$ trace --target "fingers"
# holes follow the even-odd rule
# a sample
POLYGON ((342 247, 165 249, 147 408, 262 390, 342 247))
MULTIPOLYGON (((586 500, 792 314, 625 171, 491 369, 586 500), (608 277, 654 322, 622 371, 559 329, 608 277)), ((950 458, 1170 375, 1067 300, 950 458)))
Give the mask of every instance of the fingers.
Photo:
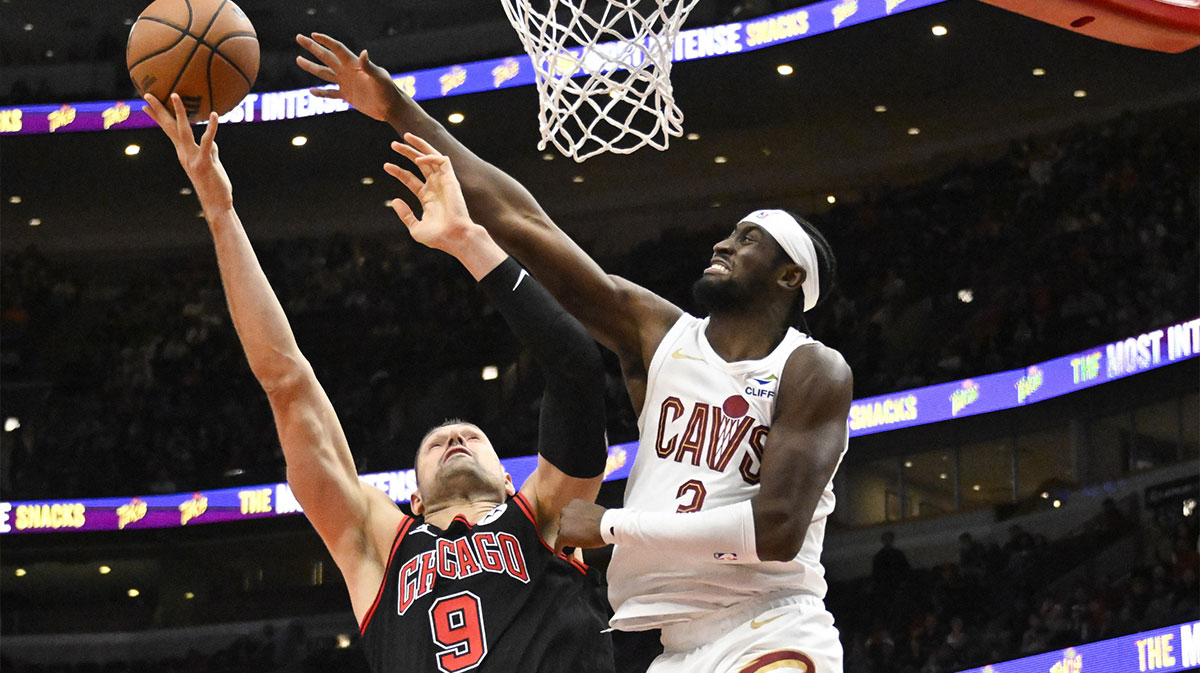
POLYGON ((337 99, 342 100, 343 98, 340 87, 334 87, 318 88, 314 87, 309 89, 309 92, 316 97, 337 99))
POLYGON ((358 58, 358 64, 361 69, 366 70, 366 66, 370 63, 368 53, 366 49, 363 49, 358 58))
POLYGON ((170 100, 174 111, 176 130, 180 139, 186 135, 192 137, 186 111, 184 107, 180 96, 176 93, 171 93, 170 100))
POLYGON ((173 138, 170 128, 174 124, 171 115, 157 98, 150 94, 145 94, 143 98, 147 105, 143 109, 169 137, 173 138))
POLYGON ((329 82, 336 82, 336 76, 331 68, 313 62, 301 56, 296 56, 297 65, 303 70, 319 78, 329 82))
POLYGON ((435 154, 440 155, 441 153, 429 143, 422 138, 412 133, 405 133, 404 137, 407 142, 415 147, 425 154, 435 154))
POLYGON ((414 162, 425 154, 409 145, 396 141, 391 141, 391 148, 396 152, 414 162))
POLYGON ((341 42, 332 37, 322 33, 314 32, 311 38, 322 47, 340 63, 354 59, 354 54, 341 42))
POLYGON ((422 181, 409 171, 398 166, 398 165, 389 162, 384 164, 384 171, 399 181, 415 195, 419 194, 424 185, 422 181))
POLYGON ((311 53, 326 66, 332 66, 339 65, 340 61, 335 54, 314 39, 319 34, 313 33, 311 37, 300 34, 296 36, 297 43, 311 53))
POLYGON ((390 205, 401 221, 410 229, 421 222, 415 215, 411 209, 403 199, 397 198, 393 198, 390 205))
POLYGON ((210 113, 207 127, 203 134, 199 145, 201 152, 206 153, 214 149, 215 137, 218 125, 218 116, 215 111, 210 113))

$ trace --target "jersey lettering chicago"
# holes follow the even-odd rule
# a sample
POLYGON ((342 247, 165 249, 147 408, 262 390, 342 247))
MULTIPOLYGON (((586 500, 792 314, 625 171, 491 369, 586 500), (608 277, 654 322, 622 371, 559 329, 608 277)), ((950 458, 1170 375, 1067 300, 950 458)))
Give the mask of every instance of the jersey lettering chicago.
MULTIPOLYGON (((626 488, 625 506, 637 511, 694 512, 750 500, 758 491, 766 441, 774 414, 775 399, 786 362, 795 349, 818 342, 791 328, 778 346, 761 360, 726 362, 715 353, 704 334, 709 322, 684 313, 656 349, 649 368, 645 401, 639 418, 640 444, 626 488)), ((610 623, 621 630, 640 630, 692 619, 755 597, 804 593, 823 597, 826 589, 820 558, 826 519, 835 506, 831 480, 822 495, 800 551, 793 561, 746 564, 722 563, 736 559, 715 549, 713 561, 666 559, 656 549, 615 546, 608 574, 610 601, 616 613, 610 623)))
POLYGON ((603 633, 606 611, 594 577, 575 559, 555 554, 538 536, 530 505, 520 493, 499 506, 473 526, 460 516, 444 531, 423 522, 421 517, 405 517, 399 528, 380 591, 361 628, 366 655, 374 673, 489 671, 563 671, 612 672, 613 663, 610 638, 603 633))

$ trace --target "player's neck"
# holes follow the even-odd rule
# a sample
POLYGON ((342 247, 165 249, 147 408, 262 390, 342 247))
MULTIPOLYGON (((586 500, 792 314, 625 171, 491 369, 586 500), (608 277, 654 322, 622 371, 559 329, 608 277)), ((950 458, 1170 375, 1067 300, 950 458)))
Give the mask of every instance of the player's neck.
POLYGON ((444 503, 440 503, 433 507, 425 510, 423 514, 425 522, 444 530, 457 517, 461 516, 472 526, 502 503, 490 500, 476 500, 472 501, 455 499, 444 503))
POLYGON ((787 331, 787 327, 784 317, 771 310, 763 310, 732 312, 715 311, 710 314, 705 336, 715 353, 727 362, 761 359, 770 354, 781 342, 787 331))

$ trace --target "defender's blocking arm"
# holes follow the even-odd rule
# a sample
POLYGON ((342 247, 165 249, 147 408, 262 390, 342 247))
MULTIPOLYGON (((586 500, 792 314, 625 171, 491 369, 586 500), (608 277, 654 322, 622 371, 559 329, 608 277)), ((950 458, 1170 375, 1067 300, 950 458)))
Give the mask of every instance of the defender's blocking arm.
MULTIPOLYGON (((405 134, 417 135, 453 161, 469 209, 503 247, 529 268, 571 314, 577 317, 601 343, 626 359, 637 356, 647 364, 654 348, 681 310, 655 294, 616 276, 610 276, 554 224, 534 198, 519 182, 471 152, 393 83, 388 73, 369 59, 365 50, 356 55, 336 39, 316 32, 311 36, 297 35, 297 42, 320 62, 297 57, 299 67, 337 87, 311 89, 315 96, 343 99, 368 116, 388 123, 421 151, 427 150, 405 134)), ((415 156, 406 145, 394 143, 393 148, 411 160, 415 156)))

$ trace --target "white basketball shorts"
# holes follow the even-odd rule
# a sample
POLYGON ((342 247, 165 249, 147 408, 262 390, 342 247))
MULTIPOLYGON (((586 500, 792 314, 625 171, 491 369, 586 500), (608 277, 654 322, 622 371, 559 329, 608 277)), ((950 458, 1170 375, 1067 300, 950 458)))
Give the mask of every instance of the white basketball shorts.
POLYGON ((822 601, 814 596, 795 595, 742 603, 701 618, 664 627, 662 634, 664 653, 654 660, 646 673, 761 673, 772 672, 809 673, 843 673, 843 653, 832 615, 826 610, 822 601))

